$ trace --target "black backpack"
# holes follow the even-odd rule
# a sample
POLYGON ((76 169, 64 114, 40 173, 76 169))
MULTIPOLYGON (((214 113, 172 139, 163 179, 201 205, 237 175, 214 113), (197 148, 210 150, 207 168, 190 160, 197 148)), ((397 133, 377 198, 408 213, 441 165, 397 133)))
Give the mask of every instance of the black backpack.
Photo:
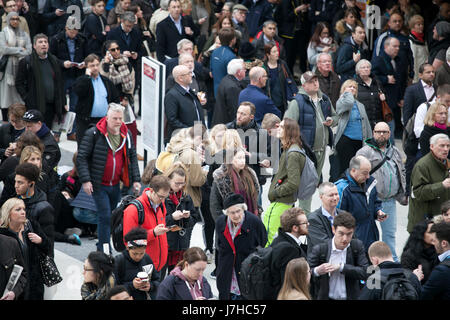
POLYGON ((263 248, 259 247, 256 251, 252 253, 242 262, 240 271, 239 288, 242 295, 248 300, 265 300, 270 299, 274 289, 272 285, 271 267, 273 247, 269 247, 263 248))
POLYGON ((139 226, 143 224, 145 217, 144 207, 140 201, 136 197, 131 195, 126 195, 121 201, 118 207, 112 211, 111 220, 111 232, 113 245, 115 250, 119 252, 125 250, 123 230, 123 214, 125 209, 130 205, 135 205, 138 211, 138 222, 139 226))
POLYGON ((396 272, 390 273, 387 275, 381 275, 381 281, 382 287, 381 300, 419 300, 419 296, 417 291, 411 282, 408 278, 404 270, 401 269, 396 272))

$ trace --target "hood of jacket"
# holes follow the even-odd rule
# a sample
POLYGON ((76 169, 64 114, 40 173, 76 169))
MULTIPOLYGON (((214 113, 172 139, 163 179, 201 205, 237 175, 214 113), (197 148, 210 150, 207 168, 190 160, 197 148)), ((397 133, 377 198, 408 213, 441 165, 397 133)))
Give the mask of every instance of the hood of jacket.
MULTIPOLYGON (((106 136, 107 132, 107 125, 106 116, 101 119, 100 119, 96 125, 96 127, 102 134, 106 136)), ((120 129, 120 133, 125 136, 127 135, 128 131, 126 124, 122 122, 120 129)))
MULTIPOLYGON (((364 140, 364 144, 365 143, 372 148, 376 149, 381 151, 380 148, 374 138, 368 138, 364 140)), ((389 140, 387 142, 386 149, 390 148, 391 146, 391 144, 389 140)))

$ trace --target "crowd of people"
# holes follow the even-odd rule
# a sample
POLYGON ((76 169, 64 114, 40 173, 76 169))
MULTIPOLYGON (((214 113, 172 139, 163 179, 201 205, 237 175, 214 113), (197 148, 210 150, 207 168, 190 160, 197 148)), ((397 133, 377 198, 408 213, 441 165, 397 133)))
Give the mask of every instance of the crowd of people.
POLYGON ((0 200, 0 290, 3 300, 43 300, 46 281, 41 262, 53 258, 55 240, 81 246, 84 235, 97 240, 97 249, 84 260, 82 300, 246 300, 250 278, 240 277, 248 256, 271 247, 267 299, 292 300, 337 300, 450 299, 450 3, 444 0, 422 1, 369 1, 380 11, 377 27, 367 21, 364 1, 286 0, 264 0, 228 2, 221 0, 3 0, 0 4, 0 104, 3 122, 0 128, 0 180, 4 183, 0 200), (139 169, 144 159, 137 151, 139 110, 148 107, 140 104, 141 60, 146 55, 158 60, 166 66, 164 106, 164 151, 139 169), (72 169, 60 176, 57 169, 61 159, 60 141, 65 137, 60 126, 73 119, 66 139, 77 142, 72 169), (125 195, 136 198, 123 209, 120 237, 125 249, 112 256, 112 212, 117 212, 125 195), (397 252, 397 203, 408 208, 409 238, 402 252, 397 252), (195 224, 202 223, 205 249, 190 246, 195 224), (218 298, 203 273, 208 264, 213 264, 218 298), (15 263, 23 268, 16 285, 7 287, 15 263), (312 196, 317 190, 322 206, 312 209, 312 196), (322 172, 328 160, 330 173, 322 172), (269 184, 267 199, 262 186, 269 184))

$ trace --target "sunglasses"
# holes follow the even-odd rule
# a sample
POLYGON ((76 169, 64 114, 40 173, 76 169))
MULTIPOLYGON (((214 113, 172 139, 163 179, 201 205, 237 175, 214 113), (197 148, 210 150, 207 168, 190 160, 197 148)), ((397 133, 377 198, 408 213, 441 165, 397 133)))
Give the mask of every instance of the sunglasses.
POLYGON ((120 48, 118 47, 114 47, 116 48, 111 48, 108 50, 112 52, 119 51, 120 51, 120 48))

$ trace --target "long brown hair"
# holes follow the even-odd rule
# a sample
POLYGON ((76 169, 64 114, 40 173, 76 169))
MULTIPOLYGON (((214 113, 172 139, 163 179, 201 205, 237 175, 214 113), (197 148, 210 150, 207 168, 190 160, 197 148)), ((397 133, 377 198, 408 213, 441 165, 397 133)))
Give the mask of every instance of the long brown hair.
MULTIPOLYGON (((257 196, 257 192, 255 188, 254 183, 253 176, 246 162, 244 169, 239 172, 234 171, 239 177, 242 185, 245 189, 246 194, 247 194, 253 198, 257 196)), ((237 191, 237 186, 234 185, 232 175, 233 168, 232 163, 226 163, 227 170, 227 174, 230 179, 233 191, 233 192, 237 191)), ((233 150, 226 150, 227 154, 233 154, 233 157, 236 156, 238 152, 245 152, 244 148, 236 148, 233 150)))
POLYGON ((309 284, 307 280, 307 275, 309 272, 308 262, 302 256, 301 258, 297 258, 290 261, 289 262, 286 267, 284 280, 277 299, 279 300, 283 300, 287 299, 289 293, 293 290, 298 291, 302 293, 306 296, 308 300, 312 300, 309 293, 309 284))
POLYGON ((282 137, 281 138, 281 142, 284 150, 288 150, 292 145, 296 144, 300 147, 302 147, 302 143, 300 137, 300 129, 298 124, 296 121, 289 118, 285 118, 283 119, 284 127, 284 133, 282 137))
POLYGON ((316 26, 313 34, 310 41, 313 47, 319 46, 321 42, 320 40, 320 36, 324 28, 328 29, 329 33, 329 37, 332 37, 332 31, 329 26, 326 22, 318 22, 316 26))

